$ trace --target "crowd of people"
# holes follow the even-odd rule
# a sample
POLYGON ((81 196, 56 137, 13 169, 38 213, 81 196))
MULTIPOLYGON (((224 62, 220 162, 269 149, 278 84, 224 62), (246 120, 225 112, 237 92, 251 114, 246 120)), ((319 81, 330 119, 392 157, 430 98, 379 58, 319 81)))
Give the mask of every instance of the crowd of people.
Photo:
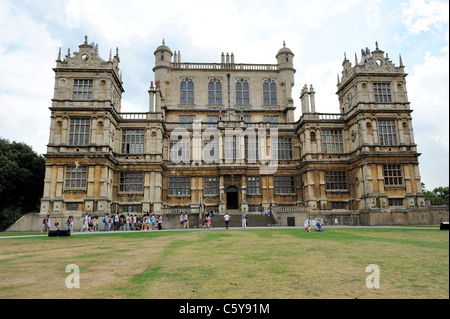
MULTIPOLYGON (((142 230, 162 230, 162 224, 164 219, 162 215, 158 215, 152 214, 147 213, 142 216, 138 217, 137 214, 121 214, 117 213, 115 214, 111 214, 111 217, 108 213, 100 220, 104 223, 103 231, 119 231, 142 230)), ((81 232, 87 231, 91 232, 95 232, 99 230, 99 219, 97 215, 92 215, 86 212, 81 228, 81 232)))
MULTIPOLYGON (((164 219, 162 215, 158 215, 146 213, 142 217, 138 217, 137 214, 111 214, 110 217, 108 213, 100 220, 104 223, 103 231, 119 231, 142 230, 162 230, 162 225, 164 219)), ((99 231, 99 219, 98 215, 91 215, 90 213, 86 213, 81 226, 81 232, 95 232, 99 231)), ((203 213, 203 228, 209 229, 212 227, 211 223, 211 219, 216 217, 216 212, 212 209, 208 212, 203 213)), ((179 219, 179 229, 189 229, 189 223, 188 212, 185 213, 181 213, 179 219)), ((51 216, 47 215, 43 221, 43 228, 40 232, 48 232, 52 226, 51 221, 51 216)), ((69 216, 64 226, 73 231, 74 220, 73 216, 69 216)), ((323 224, 317 219, 314 226, 316 231, 320 232, 324 231, 323 224)), ((305 232, 312 232, 310 220, 306 219, 304 225, 305 232)), ((243 228, 247 228, 247 216, 244 211, 241 218, 243 228)), ((227 229, 231 217, 226 213, 224 216, 225 225, 227 229)), ((54 228, 60 228, 60 224, 58 218, 55 218, 54 228)), ((264 212, 264 216, 270 214, 270 210, 264 212)))

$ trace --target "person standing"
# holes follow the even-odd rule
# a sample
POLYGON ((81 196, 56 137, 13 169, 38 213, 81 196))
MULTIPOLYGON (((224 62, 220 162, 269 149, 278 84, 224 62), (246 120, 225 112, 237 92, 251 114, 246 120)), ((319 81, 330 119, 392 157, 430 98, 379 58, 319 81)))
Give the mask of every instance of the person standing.
POLYGON ((161 215, 158 215, 158 230, 162 230, 162 226, 163 218, 161 215))
POLYGON ((125 218, 125 226, 124 230, 125 230, 129 231, 130 229, 130 217, 128 213, 125 218))
POLYGON ((184 229, 189 228, 188 215, 187 211, 184 216, 184 228, 186 228, 184 229))
POLYGON ((247 216, 245 212, 246 211, 244 211, 241 218, 242 226, 242 228, 246 229, 247 227, 247 216))
POLYGON ((44 218, 43 222, 43 226, 44 225, 42 230, 40 231, 43 232, 47 232, 49 228, 49 221, 50 215, 48 215, 44 218))
POLYGON ((152 214, 150 221, 151 223, 151 230, 155 230, 156 223, 156 219, 155 214, 152 214))
POLYGON ((98 222, 97 218, 98 220, 98 216, 93 216, 91 220, 92 228, 91 230, 94 232, 98 231, 97 230, 98 222))
POLYGON ((82 231, 87 231, 87 230, 89 226, 89 217, 88 213, 86 213, 84 219, 83 218, 83 223, 81 231, 84 232, 82 231))
POLYGON ((107 213, 103 219, 104 225, 104 231, 108 231, 109 227, 109 218, 107 213))
POLYGON ((117 212, 116 213, 116 214, 114 218, 114 230, 117 231, 119 230, 119 216, 117 212))
POLYGON ((137 230, 137 214, 134 215, 132 221, 133 219, 133 229, 136 230, 137 230))
POLYGON ((180 222, 180 226, 179 227, 180 229, 184 228, 184 216, 182 212, 180 215, 180 220, 179 218, 180 222))
POLYGON ((226 229, 228 229, 229 223, 229 222, 231 218, 228 214, 229 213, 225 213, 224 217, 226 229))

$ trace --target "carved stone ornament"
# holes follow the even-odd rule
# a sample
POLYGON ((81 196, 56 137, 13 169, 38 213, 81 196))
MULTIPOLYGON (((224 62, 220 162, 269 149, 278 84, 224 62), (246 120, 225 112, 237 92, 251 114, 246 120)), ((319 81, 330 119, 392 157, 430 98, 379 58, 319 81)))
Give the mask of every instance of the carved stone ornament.
POLYGON ((355 142, 356 141, 356 137, 357 135, 355 131, 353 129, 351 133, 351 138, 352 142, 355 142))

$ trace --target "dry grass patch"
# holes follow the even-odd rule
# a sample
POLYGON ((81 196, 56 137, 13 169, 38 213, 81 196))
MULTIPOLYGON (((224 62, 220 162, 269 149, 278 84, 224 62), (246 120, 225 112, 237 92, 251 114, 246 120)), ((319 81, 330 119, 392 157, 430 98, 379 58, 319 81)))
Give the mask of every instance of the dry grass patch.
POLYGON ((420 230, 328 229, 322 233, 306 233, 299 229, 275 229, 249 230, 212 230, 119 234, 88 236, 75 236, 65 239, 6 239, 0 242, 0 298, 148 298, 152 299, 239 298, 293 299, 298 298, 448 298, 449 268, 448 232, 420 230), (81 289, 66 289, 65 284, 65 266, 75 263, 81 268, 81 289), (366 288, 366 268, 370 263, 380 266, 380 289, 370 289, 366 288))
POLYGON ((119 236, 100 236, 96 235, 89 238, 74 237, 68 238, 54 238, 21 240, 22 244, 7 245, 13 238, 2 242, 0 260, 0 297, 7 298, 122 298, 122 294, 112 291, 110 287, 125 282, 131 277, 141 272, 150 265, 154 263, 166 244, 165 240, 155 241, 144 241, 137 239, 129 239, 125 241, 119 236), (80 268, 80 289, 67 289, 65 282, 67 277, 66 266, 74 263, 80 268))

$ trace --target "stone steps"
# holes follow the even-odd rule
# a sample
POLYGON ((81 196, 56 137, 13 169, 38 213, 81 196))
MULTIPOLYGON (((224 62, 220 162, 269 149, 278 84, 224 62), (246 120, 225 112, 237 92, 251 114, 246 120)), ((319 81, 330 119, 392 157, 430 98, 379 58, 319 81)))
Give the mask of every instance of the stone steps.
MULTIPOLYGON (((247 227, 260 227, 271 226, 275 225, 275 222, 271 216, 264 215, 261 213, 251 213, 247 215, 247 227)), ((229 227, 242 227, 241 219, 242 213, 228 212, 231 218, 229 223, 229 227)), ((221 214, 211 219, 211 223, 212 227, 225 227, 225 222, 223 216, 225 215, 221 214)))

